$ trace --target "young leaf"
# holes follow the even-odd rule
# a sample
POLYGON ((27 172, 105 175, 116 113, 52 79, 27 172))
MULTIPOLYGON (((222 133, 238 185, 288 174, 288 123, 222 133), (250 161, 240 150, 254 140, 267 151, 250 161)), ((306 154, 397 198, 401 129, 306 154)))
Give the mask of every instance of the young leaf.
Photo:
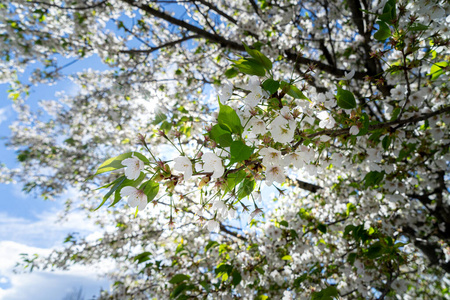
POLYGON ((281 87, 287 94, 296 99, 302 99, 311 102, 295 85, 290 84, 285 81, 282 81, 281 83, 281 87))
POLYGON ((232 137, 230 132, 226 130, 222 129, 222 128, 219 124, 215 124, 217 125, 214 125, 209 133, 210 138, 216 142, 218 144, 223 147, 228 147, 231 145, 232 141, 232 137))
POLYGON ((274 80, 270 78, 266 80, 262 83, 263 88, 271 94, 271 95, 277 92, 278 88, 280 87, 280 83, 279 82, 274 80))
POLYGON ((95 209, 93 210, 95 211, 102 207, 107 200, 122 184, 126 179, 126 177, 124 176, 122 176, 120 177, 114 181, 113 182, 114 185, 113 186, 103 198, 103 200, 99 206, 95 209))
POLYGON ((115 170, 120 169, 125 167, 126 166, 122 165, 122 161, 127 158, 131 158, 133 156, 139 159, 145 163, 145 164, 149 164, 149 160, 143 155, 139 153, 135 152, 129 152, 120 155, 116 157, 108 159, 108 160, 101 164, 97 171, 94 175, 96 175, 115 170))
POLYGON ((391 31, 389 27, 385 22, 379 21, 376 23, 380 26, 379 27, 378 31, 374 34, 374 38, 378 40, 379 41, 383 41, 390 37, 391 35, 391 31))
POLYGON ((220 108, 218 118, 218 123, 222 129, 229 131, 231 133, 235 133, 240 135, 243 131, 243 127, 242 126, 239 118, 235 110, 229 106, 225 105, 222 105, 219 99, 219 104, 220 108))
POLYGON ((339 294, 337 288, 334 286, 328 286, 328 287, 317 292, 313 292, 312 295, 311 299, 314 300, 331 300, 339 297, 339 294))
POLYGON ((231 163, 237 162, 241 162, 248 159, 252 154, 254 149, 246 145, 241 141, 235 141, 233 142, 232 142, 230 147, 231 159, 231 163))
POLYGON ((254 180, 249 178, 245 178, 245 179, 240 185, 238 191, 238 199, 240 200, 245 197, 251 194, 254 189, 256 185, 255 181, 254 180))
POLYGON ((350 91, 342 89, 340 86, 337 86, 337 96, 336 94, 337 101, 337 105, 342 108, 345 109, 351 109, 356 108, 356 101, 354 96, 350 91))
POLYGON ((235 286, 236 286, 241 282, 242 278, 241 274, 236 270, 233 270, 232 275, 232 285, 235 286))
POLYGON ((231 78, 232 78, 238 75, 239 72, 238 71, 236 68, 230 68, 225 72, 225 76, 230 79, 231 78))
POLYGON ((174 284, 176 284, 186 280, 190 279, 190 276, 183 274, 177 274, 173 276, 169 281, 169 283, 174 284))
POLYGON ((258 60, 251 58, 248 59, 241 59, 238 61, 232 61, 234 62, 233 66, 237 68, 243 73, 250 75, 255 75, 260 77, 264 76, 266 71, 264 67, 258 60))
POLYGON ((443 67, 444 68, 448 66, 448 62, 446 61, 442 61, 436 63, 431 66, 430 73, 426 75, 432 75, 431 80, 434 80, 444 73, 443 67))
POLYGON ((368 173, 367 173, 363 180, 365 182, 364 187, 366 188, 380 184, 384 178, 385 172, 372 171, 368 173))
POLYGON ((136 187, 142 182, 146 175, 142 172, 141 173, 137 180, 125 179, 119 187, 115 191, 114 197, 114 201, 111 203, 109 207, 111 207, 113 206, 121 200, 122 198, 120 194, 120 190, 124 187, 127 186, 131 186, 136 187))
POLYGON ((159 185, 157 182, 150 180, 141 185, 140 189, 144 191, 144 193, 147 197, 147 201, 149 202, 153 200, 155 198, 159 191, 159 185))
POLYGON ((251 49, 244 43, 243 42, 244 48, 245 48, 247 53, 256 60, 260 62, 264 67, 265 69, 270 70, 271 70, 273 66, 271 60, 259 51, 255 49, 251 49))

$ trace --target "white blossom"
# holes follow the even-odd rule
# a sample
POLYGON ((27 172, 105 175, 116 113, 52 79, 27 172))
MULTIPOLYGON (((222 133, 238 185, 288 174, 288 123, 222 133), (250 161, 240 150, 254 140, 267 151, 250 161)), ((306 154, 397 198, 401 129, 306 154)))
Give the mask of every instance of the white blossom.
POLYGON ((189 158, 188 158, 185 156, 181 156, 174 159, 175 162, 174 169, 174 170, 178 171, 183 172, 185 181, 186 180, 189 180, 191 177, 193 172, 192 169, 192 163, 189 158))
POLYGON ((125 186, 120 190, 120 194, 122 198, 128 197, 128 203, 132 208, 137 207, 140 211, 144 210, 147 204, 147 196, 143 191, 136 188, 132 186, 125 186))
POLYGON ((137 158, 137 157, 131 156, 133 157, 125 159, 120 163, 127 168, 125 170, 125 175, 128 179, 132 180, 136 180, 140 175, 141 171, 144 170, 144 162, 137 158))
POLYGON ((210 176, 213 178, 219 178, 223 175, 224 171, 224 168, 222 163, 222 159, 221 159, 215 154, 211 152, 207 153, 205 153, 202 157, 203 162, 204 162, 203 166, 203 170, 206 172, 212 172, 214 173, 210 176))

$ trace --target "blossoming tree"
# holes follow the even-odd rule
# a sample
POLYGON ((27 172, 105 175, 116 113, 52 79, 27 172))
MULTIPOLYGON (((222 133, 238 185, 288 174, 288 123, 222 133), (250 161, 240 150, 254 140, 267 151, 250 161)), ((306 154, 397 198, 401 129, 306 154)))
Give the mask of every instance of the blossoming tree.
POLYGON ((106 299, 190 298, 233 299, 433 299, 450 298, 448 275, 450 271, 449 132, 450 115, 448 81, 450 7, 447 1, 377 1, 355 0, 341 1, 247 0, 225 1, 195 0, 178 1, 122 0, 14 0, 0 5, 2 81, 11 83, 10 96, 19 115, 8 144, 18 148, 19 170, 2 168, 2 181, 15 180, 25 181, 25 189, 53 199, 70 187, 79 189, 82 207, 106 229, 101 239, 94 241, 69 236, 65 246, 44 259, 25 258, 26 267, 61 268, 113 259, 117 267, 109 275, 115 284, 98 297, 106 299), (25 99, 33 83, 52 83, 62 77, 64 69, 56 54, 78 61, 93 55, 110 67, 107 71, 88 70, 69 76, 81 89, 76 95, 59 94, 56 100, 42 101, 43 115, 30 110, 25 99), (31 84, 25 85, 16 79, 26 66, 34 68, 31 84), (277 208, 268 208, 274 200, 277 208))

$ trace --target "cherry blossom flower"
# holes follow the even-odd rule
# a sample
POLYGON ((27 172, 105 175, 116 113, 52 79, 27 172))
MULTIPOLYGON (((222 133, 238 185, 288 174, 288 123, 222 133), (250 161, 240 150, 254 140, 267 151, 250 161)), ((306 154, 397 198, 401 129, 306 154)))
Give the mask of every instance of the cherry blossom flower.
POLYGON ((398 86, 391 90, 391 97, 395 99, 403 99, 405 95, 406 91, 406 90, 405 86, 401 85, 398 85, 398 86))
POLYGON ((254 88, 252 92, 248 94, 246 98, 245 99, 245 103, 252 108, 258 105, 263 97, 266 95, 264 91, 262 90, 260 86, 254 88))
POLYGON ((223 168, 222 160, 215 154, 211 152, 207 153, 205 153, 202 157, 202 158, 204 162, 203 166, 203 170, 206 172, 213 172, 212 176, 210 177, 215 178, 219 178, 223 175, 224 171, 224 166, 223 168))
POLYGON ((131 186, 124 186, 120 191, 121 198, 128 197, 127 203, 133 208, 137 206, 140 211, 144 210, 147 204, 147 197, 144 192, 144 191, 131 186))
POLYGON ((253 117, 248 123, 246 127, 246 131, 250 131, 255 134, 265 134, 267 131, 266 127, 266 123, 263 120, 256 117, 253 117))
POLYGON ((210 220, 208 221, 207 221, 205 225, 209 231, 215 232, 218 233, 220 229, 220 223, 214 220, 210 220))
POLYGON ((174 169, 174 170, 178 171, 183 172, 185 181, 186 180, 189 180, 191 177, 193 172, 192 169, 192 163, 189 158, 188 158, 185 156, 181 156, 174 159, 175 162, 174 169))
POLYGON ((270 125, 270 131, 275 142, 286 143, 291 142, 294 136, 295 130, 295 122, 293 121, 288 121, 282 116, 278 116, 270 125))
POLYGON ((218 94, 221 102, 224 102, 230 99, 232 95, 233 91, 233 85, 229 83, 227 83, 223 85, 218 94))
POLYGON ((273 149, 274 148, 269 147, 267 148, 262 148, 264 149, 260 150, 260 153, 263 157, 262 163, 267 167, 271 165, 280 165, 282 164, 282 160, 281 151, 273 149))
POLYGON ((344 75, 345 73, 344 77, 338 78, 336 79, 339 80, 350 80, 354 77, 355 73, 355 69, 354 69, 349 72, 344 71, 344 75))
POLYGON ((351 126, 351 127, 349 131, 349 133, 353 135, 357 135, 359 132, 359 128, 355 125, 351 126))
POLYGON ((125 170, 125 175, 128 179, 132 180, 136 180, 140 175, 141 172, 144 168, 144 162, 137 158, 133 156, 130 158, 125 159, 120 163, 127 168, 125 170))
POLYGON ((284 171, 282 167, 278 165, 273 165, 269 167, 268 167, 266 171, 266 179, 265 181, 266 185, 271 186, 273 183, 275 181, 279 183, 283 183, 285 180, 285 176, 284 171))
POLYGON ((256 208, 249 216, 248 221, 249 224, 255 217, 260 216, 264 213, 263 212, 260 208, 256 208))
POLYGON ((330 129, 334 127, 335 123, 335 121, 333 117, 326 111, 322 111, 317 114, 317 117, 321 120, 318 127, 330 129))

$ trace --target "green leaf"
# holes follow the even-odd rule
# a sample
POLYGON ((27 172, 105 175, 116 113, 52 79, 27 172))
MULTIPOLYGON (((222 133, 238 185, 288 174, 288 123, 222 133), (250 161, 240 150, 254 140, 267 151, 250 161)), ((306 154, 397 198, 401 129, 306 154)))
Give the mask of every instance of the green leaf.
POLYGON ((289 225, 289 223, 287 221, 283 220, 284 221, 280 221, 279 223, 281 226, 288 227, 289 225))
POLYGON ((236 270, 233 270, 232 275, 232 285, 235 286, 236 286, 241 282, 242 278, 241 274, 236 270))
POLYGON ((448 66, 448 62, 446 61, 442 61, 436 63, 431 66, 430 73, 426 75, 432 75, 431 80, 434 80, 444 73, 443 67, 444 68, 448 66))
POLYGON ((311 299, 314 300, 332 300, 333 298, 337 298, 339 295, 337 288, 334 286, 328 286, 328 287, 318 292, 313 292, 312 295, 311 299))
POLYGON ((210 138, 216 142, 218 144, 223 147, 228 147, 231 145, 232 141, 232 137, 230 132, 226 130, 222 129, 222 128, 219 124, 215 124, 217 125, 214 125, 209 133, 210 138))
POLYGON ((173 276, 169 281, 169 283, 173 284, 177 284, 183 281, 190 279, 190 276, 183 274, 177 274, 173 276))
POLYGON ((298 89, 295 85, 290 84, 285 81, 282 81, 281 83, 281 87, 287 94, 296 99, 302 99, 311 102, 302 92, 302 91, 298 89))
POLYGON ((235 133, 240 135, 243 131, 243 126, 242 126, 239 118, 235 110, 229 106, 221 104, 220 100, 219 99, 219 104, 220 108, 218 118, 218 123, 222 129, 229 131, 231 133, 235 133))
POLYGON ((140 254, 135 256, 134 259, 135 263, 137 260, 138 264, 139 264, 146 261, 150 260, 150 256, 153 254, 149 252, 144 252, 140 254))
POLYGON ((144 191, 144 193, 147 197, 147 201, 149 202, 153 200, 155 198, 159 191, 159 183, 156 182, 152 180, 148 180, 150 181, 147 181, 140 186, 140 189, 144 191))
POLYGON ((386 152, 388 150, 391 142, 391 139, 389 135, 387 135, 383 138, 382 143, 383 148, 386 152))
POLYGON ((166 120, 167 119, 167 115, 163 113, 160 111, 159 110, 155 117, 154 121, 152 123, 153 125, 157 125, 166 120))
POLYGON ((245 178, 245 179, 240 185, 238 189, 238 199, 240 200, 245 197, 251 194, 254 189, 256 185, 255 181, 254 180, 249 178, 245 178))
POLYGON ((389 24, 392 24, 393 26, 393 22, 396 18, 396 1, 394 0, 388 0, 383 9, 383 12, 380 16, 379 14, 379 19, 389 24))
POLYGON ((379 21, 376 23, 379 24, 379 28, 377 32, 374 34, 374 38, 379 41, 383 41, 390 37, 392 33, 389 27, 385 22, 379 21))
POLYGON ((364 178, 363 181, 365 182, 364 187, 366 188, 377 185, 381 183, 384 177, 385 173, 384 171, 380 172, 376 171, 372 171, 368 173, 367 173, 364 178))
POLYGON ((340 86, 337 86, 337 96, 336 94, 337 101, 337 105, 342 108, 345 109, 351 109, 356 108, 356 101, 354 96, 350 91, 342 89, 340 86))
POLYGON ((286 255, 282 257, 282 260, 287 260, 285 261, 290 260, 291 262, 292 258, 290 255, 286 255))
POLYGON ((225 76, 230 79, 231 78, 236 77, 239 73, 237 69, 235 68, 230 68, 225 72, 225 76))
POLYGON ((366 254, 367 257, 371 259, 375 259, 379 257, 383 254, 383 247, 381 243, 379 242, 377 242, 370 246, 366 254))
POLYGON ((259 51, 255 49, 250 49, 244 42, 243 44, 245 49, 248 54, 263 65, 265 69, 270 70, 271 70, 273 66, 271 60, 259 51))
POLYGON ((103 198, 103 200, 99 206, 95 209, 93 210, 95 211, 102 207, 107 200, 122 184, 126 179, 126 177, 124 176, 122 176, 120 177, 114 181, 113 182, 114 185, 113 186, 103 198))
POLYGON ((130 158, 133 156, 139 159, 148 165, 149 161, 144 155, 136 152, 127 152, 129 153, 122 154, 116 157, 108 159, 108 160, 101 164, 97 171, 94 175, 96 175, 115 170, 120 169, 125 167, 125 166, 121 164, 124 159, 130 158))
POLYGON ((320 223, 317 227, 319 231, 320 230, 322 233, 326 233, 327 231, 327 226, 324 224, 320 223))
POLYGON ((219 245, 220 244, 216 241, 209 241, 207 245, 205 247, 205 252, 206 252, 213 247, 215 247, 219 245))
POLYGON ((188 285, 184 283, 182 283, 175 288, 170 295, 171 298, 176 298, 182 293, 186 290, 188 289, 188 285))
POLYGON ((399 107, 397 107, 393 110, 390 121, 395 121, 399 115, 401 111, 401 108, 399 107))
POLYGON ((419 23, 415 23, 410 27, 409 28, 410 31, 424 31, 428 29, 430 27, 419 23))
POLYGON ((136 187, 142 182, 146 175, 145 174, 141 172, 140 176, 135 180, 125 179, 122 183, 120 187, 115 191, 114 200, 110 205, 109 207, 111 207, 113 206, 121 200, 122 198, 120 194, 121 189, 126 186, 131 186, 136 187))
POLYGON ((254 149, 246 145, 242 141, 238 140, 240 141, 235 141, 231 143, 230 150, 231 157, 230 159, 230 163, 238 162, 242 162, 248 159, 253 153, 254 149))
POLYGON ((225 193, 229 193, 229 192, 233 191, 233 190, 246 176, 246 174, 244 170, 242 170, 236 173, 232 173, 227 175, 227 183, 225 187, 225 193))
POLYGON ((356 253, 350 253, 348 256, 347 261, 352 265, 353 265, 356 259, 357 255, 356 253))
POLYGON ((279 82, 274 80, 270 78, 268 79, 267 79, 262 83, 262 87, 272 95, 272 94, 276 93, 279 87, 280 87, 280 83, 279 82))
POLYGON ((233 269, 233 266, 228 264, 222 263, 218 265, 215 270, 215 273, 218 274, 218 277, 224 275, 222 274, 226 274, 230 275, 233 269))
POLYGON ((252 58, 247 58, 249 59, 241 59, 238 61, 233 60, 234 63, 233 66, 243 73, 250 75, 254 75, 259 76, 261 77, 265 75, 265 69, 263 65, 257 60, 252 58))

